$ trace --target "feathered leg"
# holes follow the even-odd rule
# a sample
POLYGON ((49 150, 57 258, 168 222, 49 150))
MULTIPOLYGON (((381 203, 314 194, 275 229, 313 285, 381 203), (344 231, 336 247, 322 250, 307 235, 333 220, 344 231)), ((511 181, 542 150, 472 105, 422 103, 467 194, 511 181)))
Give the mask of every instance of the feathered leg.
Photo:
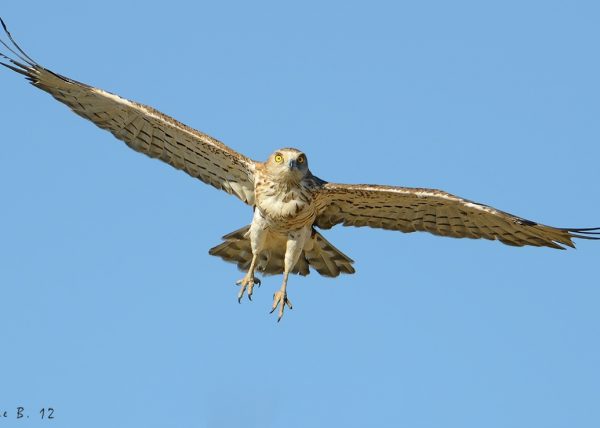
POLYGON ((309 226, 304 228, 288 233, 288 239, 286 245, 286 250, 284 264, 283 282, 280 290, 275 293, 271 312, 272 314, 279 305, 278 322, 281 320, 286 305, 292 310, 292 302, 288 299, 286 290, 289 273, 293 269, 299 258, 306 242, 310 235, 311 229, 309 226))
POLYGON ((250 266, 247 273, 244 278, 236 282, 241 288, 238 294, 238 301, 240 303, 245 291, 250 301, 251 299, 254 285, 260 285, 260 280, 254 276, 257 265, 258 257, 264 248, 265 243, 267 236, 267 225, 257 209, 255 210, 253 219, 248 232, 249 235, 252 253, 252 258, 250 266))

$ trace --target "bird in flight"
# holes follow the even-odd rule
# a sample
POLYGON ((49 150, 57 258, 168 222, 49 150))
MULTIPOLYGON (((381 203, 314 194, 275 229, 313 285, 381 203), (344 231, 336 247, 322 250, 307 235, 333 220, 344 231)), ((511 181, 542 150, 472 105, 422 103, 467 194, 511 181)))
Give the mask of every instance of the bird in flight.
POLYGON ((271 313, 278 309, 278 322, 283 315, 286 307, 293 308, 287 293, 288 274, 308 275, 311 268, 328 277, 354 273, 353 260, 325 239, 317 229, 328 229, 336 225, 379 228, 404 232, 426 231, 436 235, 460 238, 480 238, 499 241, 507 245, 549 247, 559 249, 574 247, 573 238, 600 239, 600 228, 556 228, 521 218, 503 211, 438 190, 377 185, 339 184, 325 181, 311 174, 306 154, 295 148, 278 149, 264 162, 255 161, 233 150, 216 139, 189 127, 154 109, 58 74, 41 66, 21 49, 0 18, 7 40, 0 39, 8 54, 0 53, 2 65, 26 77, 32 85, 48 93, 77 114, 106 130, 135 150, 150 157, 159 159, 216 188, 235 196, 254 209, 251 224, 224 236, 222 243, 209 250, 209 254, 237 264, 247 274, 237 282, 240 287, 237 297, 240 302, 245 293, 251 301, 254 285, 260 285, 256 272, 264 275, 283 274, 282 286, 274 295, 271 313))

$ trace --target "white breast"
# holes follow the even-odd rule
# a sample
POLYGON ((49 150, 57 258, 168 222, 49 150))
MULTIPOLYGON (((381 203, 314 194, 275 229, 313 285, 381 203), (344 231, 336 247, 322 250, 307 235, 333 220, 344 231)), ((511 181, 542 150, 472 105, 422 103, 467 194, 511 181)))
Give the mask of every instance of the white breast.
POLYGON ((256 204, 261 213, 274 229, 296 229, 314 221, 315 213, 310 192, 300 185, 297 187, 282 186, 264 182, 256 186, 256 204))
POLYGON ((294 217, 301 213, 307 205, 299 196, 299 192, 293 191, 289 193, 282 193, 276 192, 263 194, 257 201, 260 209, 269 217, 274 218, 289 218, 294 217))

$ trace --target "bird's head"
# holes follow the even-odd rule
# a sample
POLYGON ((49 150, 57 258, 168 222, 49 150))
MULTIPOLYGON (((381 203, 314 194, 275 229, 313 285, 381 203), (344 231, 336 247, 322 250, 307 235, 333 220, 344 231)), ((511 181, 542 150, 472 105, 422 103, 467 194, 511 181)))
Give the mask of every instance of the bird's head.
POLYGON ((309 172, 307 159, 305 154, 298 150, 293 148, 284 148, 278 150, 271 155, 265 164, 267 170, 271 175, 276 176, 286 181, 298 182, 304 178, 309 172))

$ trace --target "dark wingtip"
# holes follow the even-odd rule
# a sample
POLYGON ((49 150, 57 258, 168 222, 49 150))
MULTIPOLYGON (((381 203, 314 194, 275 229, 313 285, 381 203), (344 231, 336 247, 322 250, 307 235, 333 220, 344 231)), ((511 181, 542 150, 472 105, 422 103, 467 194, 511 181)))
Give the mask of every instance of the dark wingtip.
POLYGON ((3 63, 5 62, 0 62, 0 65, 4 66, 14 71, 27 77, 31 77, 30 76, 28 73, 21 69, 13 66, 9 64, 3 63))
POLYGON ((560 229, 563 230, 575 232, 579 232, 595 234, 600 234, 600 227, 594 227, 590 228, 572 228, 560 229))
POLYGON ((0 16, 0 23, 2 26, 5 33, 15 49, 16 48, 18 52, 13 49, 7 44, 1 40, 0 41, 9 51, 15 55, 24 62, 31 66, 34 66, 38 63, 30 57, 16 42, 12 36, 12 35, 8 29, 6 24, 0 16))
POLYGON ((592 240, 600 240, 600 227, 594 227, 592 228, 564 228, 559 230, 567 232, 571 238, 583 239, 592 240))

